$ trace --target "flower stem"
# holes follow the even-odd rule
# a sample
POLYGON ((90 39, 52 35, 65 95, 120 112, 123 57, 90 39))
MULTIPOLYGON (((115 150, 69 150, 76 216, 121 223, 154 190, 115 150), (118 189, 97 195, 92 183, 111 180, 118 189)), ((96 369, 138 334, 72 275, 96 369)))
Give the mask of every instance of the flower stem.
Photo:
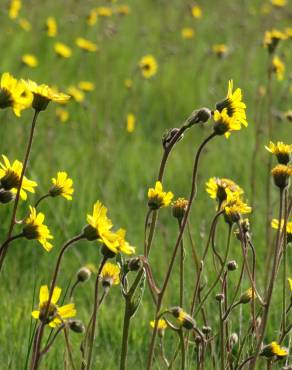
POLYGON ((185 350, 185 343, 183 333, 183 331, 181 327, 178 333, 179 333, 180 340, 181 352, 181 370, 185 370, 186 361, 185 350))
POLYGON ((130 324, 131 316, 130 308, 131 302, 129 298, 129 296, 126 297, 125 306, 124 317, 123 328, 122 343, 120 361, 120 370, 124 370, 126 369, 126 365, 128 349, 128 341, 130 324))

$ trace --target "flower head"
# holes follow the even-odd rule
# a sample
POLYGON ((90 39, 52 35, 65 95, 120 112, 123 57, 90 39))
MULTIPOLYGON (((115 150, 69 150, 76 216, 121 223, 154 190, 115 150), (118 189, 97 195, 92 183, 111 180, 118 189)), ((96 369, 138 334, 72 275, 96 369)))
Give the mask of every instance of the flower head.
POLYGON ((36 57, 34 55, 30 54, 24 54, 22 57, 22 63, 29 67, 34 68, 38 66, 38 61, 36 57))
POLYGON ((19 26, 24 30, 27 32, 31 31, 32 27, 31 23, 26 19, 24 18, 20 18, 18 21, 19 26))
POLYGON ((287 164, 289 165, 278 164, 277 166, 272 169, 271 173, 274 179, 274 181, 275 185, 282 189, 286 188, 289 184, 289 180, 292 175, 292 165, 287 164))
POLYGON ((228 122, 228 126, 230 127, 230 131, 240 129, 243 124, 246 128, 248 124, 246 118, 246 106, 242 99, 242 92, 240 88, 238 88, 233 92, 233 80, 229 80, 228 91, 226 98, 222 101, 216 104, 216 109, 222 115, 218 117, 218 113, 216 114, 217 120, 214 115, 215 122, 219 120, 219 119, 223 120, 227 123, 228 122), (228 117, 233 119, 232 121, 228 121, 228 117))
POLYGON ((130 12, 130 7, 127 5, 119 5, 114 8, 114 12, 117 14, 124 16, 129 14, 130 12))
POLYGON ((271 140, 269 144, 269 145, 264 147, 270 152, 270 153, 275 154, 278 160, 279 164, 282 164, 287 165, 291 160, 292 149, 292 145, 290 144, 286 144, 282 142, 277 142, 275 145, 271 140))
POLYGON ((58 172, 56 178, 52 178, 53 187, 50 189, 49 194, 53 197, 59 196, 60 195, 67 199, 68 200, 72 200, 72 195, 74 191, 73 186, 73 179, 69 178, 66 172, 58 172))
POLYGON ((70 96, 66 94, 62 93, 59 92, 52 88, 47 85, 43 84, 39 85, 35 82, 30 80, 26 81, 25 82, 25 83, 28 89, 33 95, 33 100, 32 105, 35 110, 40 111, 45 110, 50 101, 53 101, 59 103, 63 103, 67 102, 70 98, 70 96))
POLYGON ((48 35, 50 37, 54 37, 56 36, 58 32, 58 28, 56 20, 54 17, 48 17, 46 21, 47 36, 48 35))
MULTIPOLYGON (((287 221, 286 225, 287 241, 288 243, 292 243, 292 221, 287 221)), ((275 219, 273 219, 271 223, 272 228, 277 229, 279 229, 279 225, 280 226, 280 230, 283 231, 284 224, 284 220, 283 218, 279 224, 279 220, 275 219)))
POLYGON ((287 0, 271 0, 271 3, 273 6, 281 8, 287 5, 287 0))
MULTIPOLYGON (((11 191, 15 195, 20 184, 20 180, 23 167, 22 163, 16 160, 11 164, 8 158, 4 155, 2 155, 3 163, 0 162, 0 188, 11 191)), ((20 192, 20 198, 26 201, 27 197, 26 191, 33 193, 35 192, 35 188, 37 185, 37 183, 28 179, 24 175, 22 182, 20 192)))
POLYGON ((241 215, 251 213, 252 209, 246 203, 245 204, 241 198, 241 193, 239 192, 234 192, 230 190, 227 187, 226 191, 227 195, 226 201, 223 202, 222 207, 224 211, 225 218, 228 223, 232 223, 240 221, 241 215))
POLYGON ((243 194, 243 189, 242 189, 234 182, 233 181, 226 178, 220 178, 212 177, 207 181, 206 186, 206 190, 212 199, 216 199, 219 203, 221 203, 226 200, 227 196, 226 189, 228 189, 232 192, 236 192, 240 194, 243 194))
POLYGON ((180 325, 189 330, 192 330, 195 326, 196 324, 193 318, 188 314, 180 307, 174 307, 169 310, 169 311, 178 321, 180 324, 180 325))
POLYGON ((280 40, 284 40, 287 38, 286 34, 278 30, 274 29, 273 30, 265 32, 264 41, 264 47, 268 48, 269 53, 273 53, 275 50, 280 40))
POLYGON ((255 299, 255 293, 253 289, 254 288, 250 288, 248 289, 244 292, 241 295, 239 299, 239 303, 244 304, 246 304, 250 302, 250 301, 255 299))
POLYGON ((142 73, 142 76, 146 79, 148 79, 154 76, 157 72, 158 67, 156 59, 151 55, 147 55, 143 57, 142 57, 139 62, 139 66, 142 73))
POLYGON ((276 76, 279 81, 283 80, 285 71, 285 65, 278 56, 275 56, 272 61, 272 69, 276 76))
POLYGON ((188 27, 181 29, 181 34, 182 38, 186 40, 191 39, 194 37, 194 30, 192 28, 188 27))
POLYGON ((53 239, 53 237, 50 232, 50 231, 47 226, 43 223, 45 219, 45 217, 43 213, 37 213, 36 209, 35 208, 30 206, 30 215, 26 218, 25 222, 25 226, 23 228, 23 233, 26 238, 30 240, 38 240, 42 246, 43 246, 46 251, 50 251, 51 250, 53 246, 52 245, 48 240, 49 239, 53 239))
POLYGON ((193 7, 192 5, 191 12, 193 17, 197 19, 200 19, 202 16, 202 8, 198 5, 194 5, 193 7))
POLYGON ((104 6, 100 6, 95 9, 97 15, 101 17, 108 17, 112 16, 113 12, 111 8, 109 7, 104 6))
POLYGON ((155 188, 150 188, 148 191, 148 205, 151 209, 155 210, 164 207, 168 206, 170 204, 173 197, 174 196, 172 192, 164 192, 163 189, 162 185, 160 181, 156 181, 155 188))
POLYGON ((97 45, 94 43, 84 38, 78 37, 75 41, 76 45, 81 49, 85 51, 92 52, 96 52, 98 49, 97 45))
MULTIPOLYGON (((165 320, 163 319, 159 319, 157 324, 157 328, 158 334, 161 338, 162 337, 164 336, 165 329, 167 329, 167 324, 165 320)), ((150 320, 150 325, 154 330, 155 324, 155 320, 151 321, 150 320)))
POLYGON ((40 287, 39 300, 39 309, 31 312, 34 319, 38 319, 53 328, 63 323, 67 318, 71 318, 76 316, 76 311, 74 303, 72 303, 62 306, 58 306, 57 303, 60 297, 62 289, 56 286, 54 288, 47 315, 46 315, 48 300, 49 302, 49 291, 48 286, 44 285, 40 287))
POLYGON ((132 133, 135 129, 136 119, 135 115, 132 113, 128 113, 127 115, 126 124, 126 128, 128 133, 132 133))
POLYGON ((269 344, 263 347, 263 348, 260 354, 262 356, 269 358, 276 356, 278 358, 282 358, 287 357, 287 356, 289 353, 285 347, 281 347, 276 341, 274 341, 269 344))
POLYGON ((214 44, 212 47, 212 49, 213 53, 219 57, 219 58, 223 58, 227 56, 229 52, 229 47, 225 44, 214 44))
POLYGON ((12 75, 8 73, 4 73, 1 78, 0 85, 0 109, 4 109, 11 106, 16 116, 20 116, 22 110, 30 107, 32 102, 32 94, 27 88, 23 81, 19 81, 15 79, 12 75))
POLYGON ((77 102, 80 103, 84 101, 85 97, 85 96, 82 90, 78 89, 77 87, 72 85, 67 89, 67 93, 77 102))
POLYGON ((56 42, 54 45, 54 50, 57 55, 63 58, 70 58, 72 54, 72 49, 68 46, 63 43, 59 42, 56 42))
POLYGON ((229 137, 232 131, 237 131, 241 129, 241 127, 240 123, 233 118, 229 116, 227 112, 227 108, 224 108, 222 112, 221 112, 217 110, 214 112, 214 122, 215 120, 214 128, 214 132, 218 135, 223 135, 227 138, 229 137))
POLYGON ((103 287, 109 287, 113 285, 118 285, 120 282, 120 267, 116 264, 112 264, 114 263, 107 262, 103 267, 101 273, 100 272, 100 277, 102 284, 103 287))
POLYGON ((175 218, 176 218, 180 221, 182 220, 186 212, 188 205, 188 200, 187 200, 183 198, 178 198, 177 200, 172 203, 172 213, 175 218))
POLYGON ((59 121, 63 123, 67 122, 69 118, 69 114, 68 110, 61 108, 57 108, 56 111, 56 116, 59 120, 59 121))
POLYGON ((78 88, 85 92, 90 92, 94 90, 95 88, 95 87, 94 83, 93 83, 89 81, 80 81, 78 84, 78 88))
POLYGON ((16 19, 18 16, 22 5, 21 0, 12 0, 10 1, 9 12, 9 18, 12 19, 16 19))

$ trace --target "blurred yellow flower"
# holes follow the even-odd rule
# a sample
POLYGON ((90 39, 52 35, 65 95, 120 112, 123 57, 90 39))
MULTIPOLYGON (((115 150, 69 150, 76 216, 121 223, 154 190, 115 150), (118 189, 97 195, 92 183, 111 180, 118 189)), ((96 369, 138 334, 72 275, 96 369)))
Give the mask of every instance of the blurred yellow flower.
POLYGON ((260 355, 265 357, 270 358, 275 356, 279 358, 283 358, 287 356, 288 356, 289 353, 286 348, 282 347, 275 341, 274 341, 269 344, 263 347, 262 351, 261 351, 260 355))
POLYGON ((56 20, 54 17, 48 17, 46 21, 47 36, 48 35, 50 37, 54 37, 56 36, 58 32, 58 28, 56 20))
POLYGON ((289 144, 289 145, 282 142, 278 142, 275 144, 271 141, 270 140, 269 146, 265 146, 266 150, 268 150, 270 153, 275 154, 280 164, 287 164, 289 163, 291 159, 292 149, 292 144, 289 144))
POLYGON ((0 83, 0 109, 4 109, 11 106, 14 112, 17 117, 21 116, 21 111, 25 109, 30 107, 32 102, 32 95, 22 80, 20 81, 16 80, 11 74, 6 72, 2 75, 0 83))
POLYGON ((292 27, 287 27, 285 30, 285 31, 287 38, 291 39, 292 37, 292 27))
POLYGON ((127 116, 127 120, 126 124, 127 123, 126 127, 128 132, 131 133, 135 130, 136 117, 135 116, 133 113, 128 113, 127 116))
POLYGON ((126 79, 124 82, 125 87, 129 89, 132 88, 133 84, 133 80, 131 79, 126 79))
POLYGON ((79 89, 80 89, 85 92, 90 92, 94 90, 95 88, 95 87, 94 83, 93 83, 89 81, 80 81, 78 84, 79 89))
POLYGON ((84 92, 79 89, 76 87, 72 85, 67 90, 67 92, 75 101, 80 103, 84 101, 85 97, 84 92))
MULTIPOLYGON (((11 164, 8 158, 4 155, 2 155, 3 163, 0 162, 0 187, 6 190, 11 190, 15 194, 17 193, 17 189, 20 183, 20 179, 23 167, 22 163, 20 161, 16 160, 11 164)), ((37 185, 37 183, 28 179, 24 176, 22 182, 20 193, 20 198, 26 201, 27 197, 26 191, 33 193, 35 193, 35 189, 34 189, 37 185)))
POLYGON ((229 47, 225 44, 214 44, 212 47, 212 49, 213 53, 219 57, 219 58, 223 58, 227 56, 229 52, 229 47))
POLYGON ((63 43, 59 42, 56 42, 54 45, 54 50, 57 55, 64 58, 70 58, 72 54, 72 49, 68 46, 63 43))
POLYGON ((38 66, 38 61, 36 57, 34 55, 30 54, 26 54, 22 56, 22 60, 23 64, 32 68, 34 68, 38 66))
POLYGON ((67 102, 70 98, 70 96, 66 94, 58 92, 58 91, 44 84, 39 85, 33 81, 29 80, 25 81, 24 81, 28 89, 33 95, 34 96, 32 104, 33 108, 39 111, 45 110, 46 109, 49 102, 52 101, 58 103, 63 103, 67 102))
POLYGON ((12 19, 16 19, 18 17, 20 10, 22 6, 22 4, 21 0, 12 0, 10 1, 9 12, 9 18, 12 19))
POLYGON ((141 70, 142 74, 145 79, 148 79, 155 75, 157 72, 158 67, 156 59, 151 55, 147 55, 143 57, 142 57, 139 62, 139 66, 141 70))
POLYGON ((202 8, 198 5, 194 5, 195 6, 192 6, 191 10, 192 16, 197 19, 203 18, 202 17, 202 8))
MULTIPOLYGON (((167 328, 167 324, 165 320, 163 319, 159 319, 158 322, 157 329, 161 331, 161 330, 165 330, 167 328)), ((151 321, 150 320, 150 324, 151 328, 154 328, 155 326, 155 320, 151 321)))
POLYGON ((95 25, 97 22, 97 14, 96 9, 91 9, 87 17, 87 24, 91 26, 95 25))
POLYGON ((114 263, 107 262, 103 267, 101 272, 100 274, 100 278, 102 282, 102 286, 105 287, 109 287, 113 285, 118 285, 120 282, 120 267, 116 264, 112 264, 114 263))
POLYGON ((288 280, 290 290, 292 293, 292 279, 290 278, 286 279, 288 280))
POLYGON ((73 184, 73 179, 69 178, 67 173, 63 171, 57 173, 57 177, 52 179, 53 186, 49 191, 50 196, 54 197, 59 196, 61 196, 68 200, 72 200, 72 194, 74 193, 73 184))
POLYGON ((281 164, 277 164, 271 171, 271 173, 273 177, 275 185, 280 188, 283 189, 289 186, 289 182, 290 178, 292 175, 292 165, 286 164, 288 165, 281 164))
POLYGON ((256 298, 255 292, 254 291, 251 287, 242 293, 239 299, 239 303, 243 304, 247 304, 248 303, 256 298))
POLYGON ((272 67, 273 71, 276 75, 276 76, 279 81, 283 80, 285 71, 285 65, 278 56, 274 56, 273 60, 272 61, 272 67))
POLYGON ((39 309, 32 312, 32 317, 39 320, 44 321, 45 324, 49 324, 50 327, 54 328, 59 325, 63 323, 67 318, 71 318, 76 316, 76 311, 74 303, 72 303, 59 307, 57 304, 61 294, 62 289, 56 286, 54 288, 52 296, 47 315, 46 314, 47 306, 49 299, 49 291, 48 286, 44 285, 40 287, 39 300, 39 309))
POLYGON ((268 48, 269 52, 272 53, 274 52, 280 40, 284 40, 287 39, 287 35, 284 33, 276 29, 272 29, 271 31, 266 31, 264 36, 264 40, 263 43, 265 48, 268 48))
POLYGON ((50 232, 47 226, 43 224, 45 218, 44 214, 40 212, 38 214, 35 208, 30 206, 30 215, 26 218, 24 227, 23 228, 23 233, 24 237, 30 240, 38 240, 43 247, 46 251, 50 251, 53 246, 47 239, 54 239, 50 232))
POLYGON ((181 31, 181 35, 183 39, 190 39, 194 38, 194 30, 192 28, 186 27, 185 29, 184 27, 181 31))
POLYGON ((130 13, 130 9, 128 5, 119 5, 114 8, 114 13, 121 15, 128 15, 130 13))
MULTIPOLYGON (((287 242, 290 243, 292 242, 292 221, 287 220, 286 227, 287 238, 287 242)), ((279 220, 275 219, 273 219, 271 223, 272 228, 277 229, 279 228, 279 220)), ((283 231, 284 223, 284 219, 282 219, 280 223, 280 230, 283 231)))
POLYGON ((100 6, 101 7, 97 7, 95 10, 98 16, 103 17, 108 17, 112 16, 113 11, 112 10, 110 7, 100 6))
POLYGON ((19 19, 18 23, 22 29, 28 32, 32 29, 31 23, 26 19, 24 18, 20 18, 22 19, 19 19))
POLYGON ((155 185, 155 188, 149 188, 148 193, 148 205, 151 209, 156 210, 162 207, 166 207, 166 206, 170 205, 171 201, 173 197, 174 196, 172 192, 164 192, 163 189, 161 181, 157 181, 155 185))
POLYGON ((56 111, 56 116, 59 120, 59 121, 63 123, 67 122, 69 118, 69 114, 68 110, 61 108, 57 108, 56 111))
POLYGON ((283 7, 287 5, 287 0, 270 0, 272 5, 276 7, 283 7))
POLYGON ((78 37, 75 41, 76 45, 81 49, 85 51, 92 52, 96 52, 98 49, 97 45, 94 43, 84 38, 78 37))
POLYGON ((221 202, 226 200, 227 196, 226 189, 228 189, 232 192, 236 192, 240 194, 244 193, 242 188, 241 188, 234 182, 233 181, 226 178, 220 178, 212 177, 207 181, 206 186, 206 191, 210 196, 213 199, 217 199, 221 204, 221 202))

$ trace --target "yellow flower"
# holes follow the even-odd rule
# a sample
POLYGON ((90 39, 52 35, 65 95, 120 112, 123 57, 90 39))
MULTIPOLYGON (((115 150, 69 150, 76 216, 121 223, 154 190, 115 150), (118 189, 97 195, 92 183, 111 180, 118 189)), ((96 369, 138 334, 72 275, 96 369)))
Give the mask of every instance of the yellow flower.
POLYGON ((98 16, 103 17, 108 17, 112 16, 112 12, 113 13, 111 8, 110 7, 100 6, 101 7, 97 7, 95 10, 98 16))
POLYGON ((140 61, 139 62, 139 66, 141 70, 142 74, 145 79, 148 79, 155 75, 157 72, 158 66, 155 58, 151 55, 147 55, 143 57, 142 57, 140 61))
POLYGON ((35 208, 30 206, 30 215, 26 218, 25 223, 25 225, 23 229, 23 233, 26 238, 30 240, 38 240, 43 247, 46 251, 50 251, 51 250, 53 246, 52 245, 48 240, 49 239, 53 239, 53 237, 50 232, 50 231, 47 226, 43 224, 45 217, 43 213, 37 213, 36 209, 35 208))
POLYGON ((193 17, 197 19, 200 19, 202 16, 202 10, 200 6, 198 5, 194 5, 193 7, 192 5, 191 12, 193 17))
POLYGON ((48 17, 46 21, 47 36, 48 35, 50 37, 54 37, 56 36, 58 32, 58 28, 57 23, 54 17, 48 17))
POLYGON ((227 56, 229 51, 229 47, 225 44, 214 44, 212 47, 212 49, 213 53, 219 57, 219 58, 223 58, 227 56))
POLYGON ((120 268, 118 265, 108 262, 103 266, 101 273, 100 272, 100 276, 102 283, 103 287, 109 287, 113 285, 118 285, 120 282, 120 268))
POLYGON ((289 180, 292 175, 292 165, 288 165, 278 164, 277 166, 272 169, 271 173, 274 179, 274 181, 275 185, 282 189, 286 188, 289 184, 289 180))
POLYGON ((172 203, 172 213, 175 218, 176 218, 180 221, 182 220, 186 212, 188 205, 188 200, 187 200, 183 198, 178 198, 177 200, 172 203))
POLYGON ((183 39, 192 39, 194 36, 194 30, 191 28, 183 28, 181 31, 181 35, 183 39))
POLYGON ((224 208, 224 213, 226 221, 230 223, 238 222, 240 219, 241 215, 251 213, 252 209, 252 208, 247 205, 241 198, 241 193, 239 192, 234 192, 227 188, 226 187, 226 191, 227 197, 222 206, 223 210, 224 208))
POLYGON ((129 79, 126 79, 124 82, 125 87, 129 89, 131 89, 133 85, 133 80, 129 79))
POLYGON ((283 7, 287 5, 287 0, 271 0, 271 4, 276 7, 283 7))
POLYGON ((128 5, 119 5, 114 8, 114 12, 117 14, 122 15, 128 15, 130 13, 130 9, 128 5))
POLYGON ((283 80, 285 71, 285 65, 278 56, 275 56, 272 61, 272 69, 276 76, 279 81, 283 80))
POLYGON ((164 192, 163 189, 162 185, 160 181, 156 181, 155 188, 150 188, 148 191, 148 205, 151 209, 155 210, 164 207, 168 206, 170 204, 173 197, 174 196, 172 192, 164 192))
MULTIPOLYGON (((3 163, 0 163, 0 188, 7 190, 11 190, 13 194, 17 194, 17 189, 20 183, 21 174, 23 167, 22 163, 17 160, 15 160, 11 166, 9 159, 4 155, 2 155, 3 163)), ((37 185, 37 183, 28 179, 24 175, 23 179, 20 192, 20 198, 26 201, 27 197, 26 191, 33 193, 35 192, 35 188, 37 185)))
POLYGON ((72 200, 72 194, 74 193, 73 184, 73 179, 69 178, 66 172, 58 172, 56 178, 52 178, 52 182, 54 186, 50 189, 49 194, 53 197, 55 197, 60 195, 64 197, 64 198, 68 200, 72 200))
POLYGON ((174 307, 169 310, 169 311, 177 319, 180 324, 180 325, 189 330, 192 330, 195 326, 195 322, 193 318, 188 314, 180 307, 174 307))
POLYGON ((233 181, 226 178, 220 178, 212 177, 207 181, 206 186, 206 190, 212 199, 217 199, 219 203, 226 200, 227 196, 226 188, 227 189, 228 189, 232 192, 236 192, 241 195, 242 193, 243 195, 243 189, 242 189, 234 182, 233 181))
MULTIPOLYGON (((165 320, 163 319, 159 319, 158 322, 157 329, 161 331, 166 329, 167 328, 167 324, 165 320)), ((150 324, 151 328, 154 328, 155 326, 155 320, 151 321, 150 320, 150 324)))
POLYGON ((292 37, 292 27, 287 27, 285 30, 285 31, 287 38, 291 39, 292 37))
POLYGON ((33 108, 39 111, 45 110, 46 109, 49 102, 51 101, 59 103, 63 103, 67 102, 70 98, 71 97, 63 93, 61 93, 52 88, 51 88, 47 85, 43 84, 39 85, 33 81, 29 80, 28 81, 24 81, 28 89, 33 95, 34 96, 32 104, 33 108))
POLYGON ((250 288, 248 289, 244 292, 241 295, 239 299, 239 303, 243 304, 247 304, 248 303, 252 300, 254 300, 256 296, 255 297, 255 293, 253 289, 254 288, 250 288))
POLYGON ((32 27, 30 22, 26 19, 24 18, 20 18, 22 19, 19 19, 18 23, 22 29, 28 32, 31 31, 32 27))
POLYGON ((18 17, 19 13, 20 10, 22 5, 21 0, 12 0, 10 1, 9 14, 9 18, 12 19, 16 19, 18 17))
POLYGON ((72 49, 63 43, 59 42, 56 42, 54 45, 54 50, 57 55, 64 58, 70 58, 72 54, 72 49))
POLYGON ((289 163, 291 159, 292 150, 292 146, 291 144, 289 145, 282 142, 278 142, 275 144, 271 141, 270 140, 269 146, 265 146, 266 150, 267 150, 271 153, 276 155, 277 158, 279 163, 284 165, 289 163))
POLYGON ((42 321, 46 324, 53 328, 63 323, 67 318, 71 318, 76 316, 76 311, 74 303, 71 303, 60 307, 57 304, 61 294, 62 289, 56 286, 54 288, 50 304, 47 315, 46 316, 47 305, 49 298, 49 291, 48 286, 44 285, 40 287, 39 300, 39 309, 31 312, 34 319, 38 319, 42 321))
POLYGON ((228 91, 226 99, 216 104, 216 109, 226 117, 227 116, 233 119, 234 121, 231 127, 233 126, 232 130, 236 130, 241 128, 235 128, 242 125, 247 127, 246 112, 245 113, 246 107, 245 103, 242 100, 242 92, 240 88, 237 88, 233 93, 233 80, 229 80, 228 91), (222 112, 226 109, 225 113, 222 112))
POLYGON ((32 95, 25 85, 23 81, 16 80, 13 76, 8 73, 3 73, 0 83, 0 109, 4 109, 11 106, 14 112, 17 117, 21 116, 21 111, 25 109, 30 107, 32 102, 32 95))
POLYGON ((67 89, 67 93, 77 102, 79 102, 79 103, 84 101, 85 97, 84 93, 76 87, 75 86, 71 86, 67 89))
POLYGON ((92 26, 96 24, 97 22, 97 13, 95 9, 92 9, 89 13, 87 17, 87 21, 88 25, 92 26))
POLYGON ((285 40, 287 37, 287 35, 279 30, 273 29, 273 30, 265 32, 264 41, 264 47, 267 48, 270 53, 273 53, 275 50, 280 40, 285 40))
POLYGON ((132 133, 135 129, 136 118, 134 114, 132 113, 128 113, 127 115, 127 119, 126 123, 127 125, 126 129, 127 127, 127 132, 132 133))
POLYGON ((69 117, 69 112, 65 109, 61 108, 57 108, 56 111, 56 115, 60 122, 64 123, 68 121, 69 117))
POLYGON ((22 62, 26 65, 32 68, 34 68, 38 66, 38 61, 36 57, 34 55, 30 54, 26 54, 22 56, 22 62))
MULTIPOLYGON (((292 242, 292 221, 287 221, 286 228, 287 238, 287 242, 290 243, 292 242)), ((273 219, 271 223, 272 228, 277 229, 279 228, 279 220, 275 219, 273 219)), ((284 223, 284 219, 282 219, 280 225, 280 230, 283 231, 284 223)))
POLYGON ((287 356, 289 353, 286 348, 282 347, 275 341, 274 341, 269 344, 263 347, 263 348, 260 354, 262 356, 266 356, 264 357, 270 358, 275 356, 279 358, 283 358, 287 356))
POLYGON ((241 129, 241 125, 240 122, 236 121, 235 118, 229 116, 227 112, 227 108, 224 108, 221 112, 217 110, 214 112, 214 116, 213 117, 215 122, 214 126, 214 130, 217 135, 223 135, 223 133, 227 139, 230 135, 232 131, 237 131, 241 129))
POLYGON ((85 51, 92 52, 96 52, 98 49, 97 45, 94 43, 84 38, 78 37, 75 41, 76 45, 81 49, 85 51))
POLYGON ((78 85, 79 89, 83 90, 81 91, 89 92, 93 91, 95 89, 95 85, 92 82, 88 81, 80 81, 78 85))
POLYGON ((112 233, 107 235, 107 239, 110 241, 110 245, 106 245, 112 252, 116 254, 120 252, 130 255, 135 253, 135 247, 131 245, 130 244, 129 242, 125 240, 126 232, 124 229, 119 229, 116 233, 112 233))

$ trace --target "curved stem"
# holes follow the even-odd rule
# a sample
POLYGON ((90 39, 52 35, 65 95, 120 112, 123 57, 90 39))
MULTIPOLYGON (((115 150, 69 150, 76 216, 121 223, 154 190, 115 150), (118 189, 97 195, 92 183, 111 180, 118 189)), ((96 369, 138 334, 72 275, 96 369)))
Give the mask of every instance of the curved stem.
POLYGON ((10 243, 15 240, 24 236, 23 232, 14 236, 10 236, 9 238, 4 241, 0 248, 0 271, 1 271, 3 264, 4 258, 10 243), (5 254, 4 252, 5 250, 5 254))
MULTIPOLYGON (((13 209, 8 234, 6 240, 6 241, 10 239, 15 225, 16 223, 16 214, 19 202, 21 189, 23 180, 27 166, 31 150, 33 140, 34 132, 39 111, 35 110, 32 122, 30 131, 29 138, 26 150, 21 173, 18 186, 13 209)), ((6 253, 9 245, 9 240, 5 247, 2 251, 1 256, 1 261, 0 270, 1 270, 6 253)))
MULTIPOLYGON (((184 260, 185 256, 183 239, 182 239, 180 247, 180 307, 183 307, 184 305, 184 260)), ((181 227, 181 221, 178 221, 179 230, 181 227)))
POLYGON ((77 280, 76 281, 72 286, 70 292, 69 298, 71 299, 73 296, 74 291, 76 287, 80 282, 81 281, 77 280))
POLYGON ((130 310, 131 301, 130 301, 127 296, 126 301, 124 315, 123 327, 122 342, 121 352, 120 361, 120 370, 125 370, 126 368, 126 364, 128 349, 128 339, 129 335, 130 321, 131 317, 130 310))
POLYGON ((180 339, 181 353, 181 370, 185 370, 186 361, 185 350, 185 344, 183 334, 183 332, 181 328, 178 332, 179 334, 180 339))
POLYGON ((50 194, 48 193, 39 198, 35 204, 34 208, 37 208, 40 203, 45 199, 48 197, 50 197, 50 194))

